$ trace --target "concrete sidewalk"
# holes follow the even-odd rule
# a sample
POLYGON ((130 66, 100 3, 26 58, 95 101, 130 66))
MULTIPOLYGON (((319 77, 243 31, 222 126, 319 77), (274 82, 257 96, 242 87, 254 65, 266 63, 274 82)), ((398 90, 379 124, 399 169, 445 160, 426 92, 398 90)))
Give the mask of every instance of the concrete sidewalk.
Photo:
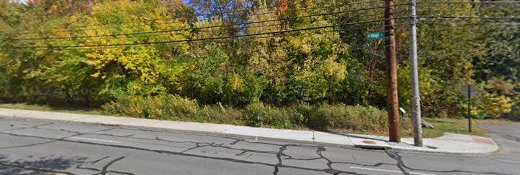
POLYGON ((380 136, 362 135, 340 135, 314 131, 285 130, 281 129, 259 128, 219 124, 167 121, 146 119, 108 116, 64 113, 0 108, 0 116, 5 117, 26 118, 75 122, 90 123, 113 125, 144 127, 179 130, 207 132, 216 133, 249 136, 256 138, 269 138, 300 141, 306 142, 332 144, 361 147, 383 148, 387 148, 411 151, 446 153, 473 154, 482 154, 494 152, 498 150, 498 146, 493 140, 489 138, 448 133, 441 137, 424 139, 424 147, 413 147, 413 138, 406 138, 402 139, 402 143, 395 143, 387 142, 388 138, 380 136))

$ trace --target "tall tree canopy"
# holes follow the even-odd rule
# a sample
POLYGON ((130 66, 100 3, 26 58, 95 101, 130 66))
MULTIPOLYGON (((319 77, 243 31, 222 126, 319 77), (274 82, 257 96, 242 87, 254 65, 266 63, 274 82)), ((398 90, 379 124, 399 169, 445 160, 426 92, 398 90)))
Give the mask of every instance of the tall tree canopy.
MULTIPOLYGON (((222 103, 237 107, 257 102, 280 106, 287 106, 300 103, 365 105, 383 108, 386 104, 384 50, 386 46, 382 40, 370 40, 365 37, 370 32, 384 32, 383 2, 379 1, 297 0, 193 0, 188 2, 176 0, 34 0, 23 3, 1 0, 0 8, 0 99, 7 101, 26 101, 44 103, 59 103, 98 106, 111 101, 119 101, 121 96, 157 96, 172 94, 195 99, 200 103, 209 104, 222 103)), ((458 116, 464 109, 464 100, 457 90, 467 83, 476 83, 486 92, 480 96, 474 112, 483 117, 497 117, 511 111, 519 93, 520 35, 518 25, 503 25, 510 23, 519 23, 518 19, 495 19, 482 17, 505 17, 517 15, 518 3, 510 4, 482 3, 487 1, 456 3, 419 0, 419 32, 420 82, 425 116, 438 117, 458 116)), ((396 1, 397 47, 399 63, 400 106, 409 107, 410 85, 408 54, 408 3, 396 1)))

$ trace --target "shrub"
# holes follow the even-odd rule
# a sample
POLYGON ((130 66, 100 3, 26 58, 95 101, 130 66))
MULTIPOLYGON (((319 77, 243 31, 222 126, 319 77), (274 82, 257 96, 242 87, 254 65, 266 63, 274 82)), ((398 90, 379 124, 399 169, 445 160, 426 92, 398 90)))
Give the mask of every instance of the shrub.
POLYGON ((373 107, 353 106, 349 106, 341 104, 337 105, 324 105, 317 107, 312 111, 308 117, 306 125, 311 128, 319 130, 338 129, 346 129, 360 131, 385 131, 387 124, 387 117, 386 112, 373 107))
POLYGON ((8 77, 3 74, 3 72, 0 72, 0 102, 2 102, 1 100, 8 95, 9 83, 8 77))
POLYGON ((282 84, 277 85, 275 84, 271 84, 266 90, 263 101, 266 101, 273 104, 283 105, 284 104, 292 104, 301 102, 305 100, 306 91, 303 83, 299 81, 289 79, 288 81, 282 84))
POLYGON ((264 89, 266 88, 267 82, 264 77, 259 76, 249 73, 242 73, 240 74, 230 73, 226 80, 227 83, 225 87, 224 94, 224 99, 222 100, 229 102, 233 104, 248 104, 254 102, 258 102, 263 93, 264 89))
POLYGON ((292 125, 289 119, 287 110, 267 106, 260 102, 256 103, 253 103, 245 107, 244 112, 244 123, 249 126, 270 126, 280 128, 287 128, 292 125))
POLYGON ((513 107, 512 112, 507 115, 508 118, 513 120, 520 121, 520 102, 517 102, 515 106, 513 107))
POLYGON ((153 111, 158 111, 155 113, 160 114, 161 110, 165 110, 165 114, 173 117, 180 118, 192 118, 196 116, 198 108, 198 103, 194 100, 189 99, 173 95, 166 95, 164 96, 157 96, 156 100, 153 102, 157 102, 156 106, 153 111))
POLYGON ((476 113, 480 113, 483 117, 495 119, 500 117, 511 112, 514 104, 512 99, 508 97, 496 94, 484 92, 482 95, 478 96, 477 104, 476 104, 480 110, 480 111, 476 113))
POLYGON ((135 117, 153 118, 162 119, 169 119, 186 120, 190 118, 194 118, 197 114, 198 106, 196 101, 184 98, 174 95, 160 95, 156 96, 148 96, 144 97, 136 96, 119 96, 116 102, 112 102, 105 105, 102 107, 111 114, 120 114, 135 117))
POLYGON ((199 111, 198 109, 197 120, 199 122, 208 122, 226 124, 242 125, 242 119, 243 115, 241 111, 231 107, 227 107, 225 108, 218 105, 204 105, 199 111))
POLYGON ((341 101, 347 104, 352 105, 360 105, 367 104, 369 95, 370 89, 373 85, 372 86, 369 80, 362 76, 348 76, 345 80, 341 81, 338 87, 331 90, 335 93, 330 97, 337 101, 341 101))
POLYGON ((291 118, 292 123, 298 126, 304 126, 308 121, 308 116, 312 113, 314 108, 311 106, 305 103, 303 103, 298 105, 292 106, 290 110, 292 111, 291 118))
MULTIPOLYGON (((250 104, 242 108, 225 107, 221 105, 206 105, 199 107, 196 101, 178 96, 174 95, 159 95, 155 96, 119 96, 116 101, 104 105, 104 109, 112 114, 157 119, 161 119, 202 122, 220 123, 261 127, 288 128, 298 128, 307 127, 312 129, 325 131, 338 129, 364 132, 385 133, 387 124, 387 117, 386 112, 373 107, 355 106, 343 105, 345 104, 313 106, 306 104, 301 104, 288 107, 274 107, 258 102, 250 104)), ((404 130, 411 128, 407 119, 403 117, 404 124, 403 125, 404 130)))
POLYGON ((194 98, 201 100, 202 103, 211 104, 219 102, 226 102, 229 104, 238 105, 249 104, 254 102, 258 102, 263 93, 263 92, 267 85, 267 81, 264 76, 259 76, 246 70, 237 69, 237 66, 233 64, 228 55, 219 46, 212 46, 202 50, 196 54, 196 60, 193 67, 186 72, 188 80, 186 82, 186 94, 194 98))

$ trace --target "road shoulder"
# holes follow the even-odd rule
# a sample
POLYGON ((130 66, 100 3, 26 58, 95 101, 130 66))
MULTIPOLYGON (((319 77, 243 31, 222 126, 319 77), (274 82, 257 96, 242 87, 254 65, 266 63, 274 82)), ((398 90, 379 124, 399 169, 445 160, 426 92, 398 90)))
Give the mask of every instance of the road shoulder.
POLYGON ((379 136, 348 134, 343 135, 314 131, 291 130, 253 127, 203 123, 187 122, 168 121, 134 118, 108 116, 98 115, 64 113, 0 108, 0 116, 6 117, 39 119, 46 120, 55 120, 73 122, 90 123, 110 125, 115 125, 167 129, 189 131, 208 132, 212 133, 236 135, 249 136, 254 139, 261 138, 288 140, 313 143, 328 144, 376 149, 394 149, 408 151, 440 153, 471 154, 487 154, 496 152, 499 148, 493 139, 484 137, 448 133, 441 137, 435 138, 429 138, 424 140, 424 147, 412 147, 413 139, 405 137, 401 143, 396 143, 388 142, 386 137, 379 136))

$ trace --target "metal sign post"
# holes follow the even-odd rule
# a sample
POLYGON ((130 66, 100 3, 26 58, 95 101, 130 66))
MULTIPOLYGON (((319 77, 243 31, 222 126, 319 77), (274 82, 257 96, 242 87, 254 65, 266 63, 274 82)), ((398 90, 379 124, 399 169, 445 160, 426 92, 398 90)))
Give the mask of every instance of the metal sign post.
POLYGON ((463 95, 467 98, 468 102, 467 116, 468 120, 468 129, 471 134, 472 130, 472 126, 471 119, 472 118, 471 111, 471 107, 472 101, 470 100, 480 92, 478 90, 474 85, 470 84, 461 88, 460 91, 463 95))
POLYGON ((471 125, 472 127, 471 120, 472 116, 471 115, 471 93, 472 95, 470 88, 472 86, 467 86, 467 91, 468 95, 467 93, 468 99, 468 128, 470 133, 472 132, 472 128, 471 125))

